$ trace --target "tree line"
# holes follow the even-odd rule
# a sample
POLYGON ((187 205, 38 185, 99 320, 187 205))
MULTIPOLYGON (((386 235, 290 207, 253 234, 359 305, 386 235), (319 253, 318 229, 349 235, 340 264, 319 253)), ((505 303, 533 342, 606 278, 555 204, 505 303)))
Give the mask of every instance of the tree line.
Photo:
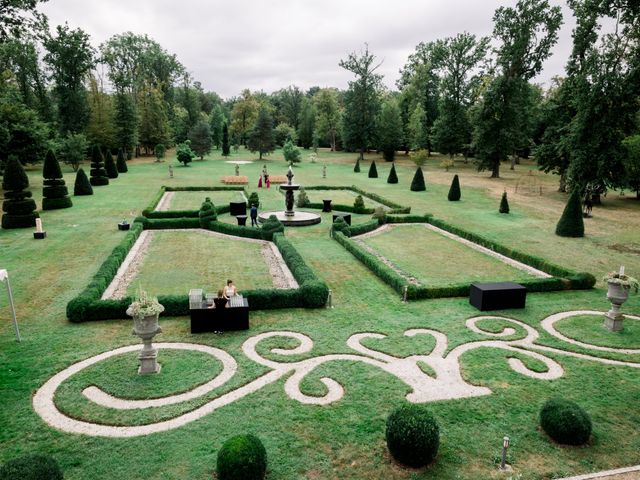
POLYGON ((15 154, 23 164, 41 161, 50 146, 63 161, 77 166, 92 145, 123 152, 129 158, 179 144, 202 158, 215 147, 228 155, 232 146, 244 145, 263 156, 277 147, 326 148, 356 152, 378 150, 391 162, 398 151, 424 150, 474 162, 479 170, 487 170, 496 178, 505 162, 511 169, 523 157, 534 156, 541 169, 559 174, 561 191, 569 188, 598 194, 610 189, 628 188, 640 194, 640 6, 634 0, 567 0, 577 23, 573 33, 573 48, 563 77, 555 78, 547 90, 533 83, 550 55, 563 20, 559 7, 551 7, 547 0, 520 0, 512 7, 500 7, 494 12, 492 37, 481 37, 465 32, 446 38, 418 44, 401 70, 394 90, 384 88, 377 58, 367 46, 340 59, 338 65, 353 75, 347 89, 313 87, 305 91, 294 85, 269 93, 245 89, 236 97, 226 99, 204 90, 175 56, 149 37, 128 32, 115 35, 95 49, 87 32, 64 25, 51 31, 35 0, 12 0, 0 19, 0 163, 15 154))

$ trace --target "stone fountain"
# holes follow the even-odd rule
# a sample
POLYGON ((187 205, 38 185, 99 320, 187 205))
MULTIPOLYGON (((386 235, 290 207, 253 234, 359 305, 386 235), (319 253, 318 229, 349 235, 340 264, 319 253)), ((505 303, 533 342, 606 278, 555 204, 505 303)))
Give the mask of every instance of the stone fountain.
POLYGON ((316 224, 321 222, 321 217, 315 213, 294 211, 294 191, 300 190, 300 185, 293 183, 294 173, 290 165, 286 176, 289 181, 285 184, 280 185, 280 189, 285 192, 285 211, 272 211, 259 214, 259 219, 260 223, 265 222, 271 215, 275 215, 282 224, 286 226, 304 226, 316 224))

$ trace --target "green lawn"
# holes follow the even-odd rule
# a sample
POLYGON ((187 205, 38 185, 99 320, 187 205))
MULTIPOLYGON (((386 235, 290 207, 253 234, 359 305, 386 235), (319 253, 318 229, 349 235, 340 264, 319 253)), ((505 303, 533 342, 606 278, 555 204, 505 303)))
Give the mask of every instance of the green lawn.
MULTIPOLYGON (((358 193, 348 190, 308 190, 307 195, 310 201, 314 203, 321 203, 325 199, 331 199, 333 205, 339 204, 340 205, 344 205, 353 206, 355 200, 358 195, 358 193)), ((366 208, 373 208, 381 206, 381 204, 363 195, 364 204, 366 208)))
MULTIPOLYGON (((41 212, 48 239, 35 242, 30 230, 0 230, 0 267, 9 271, 24 341, 16 343, 5 294, 0 295, 0 462, 27 453, 49 453, 61 463, 67 480, 141 478, 159 480, 212 479, 218 450, 226 439, 239 433, 254 433, 263 440, 269 457, 268 479, 505 479, 496 467, 503 435, 511 436, 512 479, 541 480, 640 463, 639 369, 547 352, 564 370, 556 381, 531 378, 511 370, 507 360, 515 356, 534 372, 545 371, 544 364, 519 352, 483 347, 474 349, 460 356, 460 375, 470 385, 490 388, 491 395, 429 402, 441 428, 441 448, 433 466, 416 471, 399 467, 387 454, 384 441, 385 421, 392 408, 404 404, 411 387, 379 367, 351 360, 332 360, 313 370, 299 385, 305 395, 325 395, 324 376, 342 384, 344 397, 327 405, 304 405, 285 394, 286 376, 179 428, 143 437, 113 439, 66 433, 49 427, 33 410, 32 396, 51 376, 84 359, 139 340, 131 335, 132 321, 122 320, 70 324, 65 317, 65 304, 82 290, 123 235, 115 225, 124 218, 134 220, 163 186, 219 185, 219 177, 235 172, 216 151, 209 159, 183 167, 174 162, 174 179, 168 179, 166 163, 154 163, 152 158, 130 161, 129 171, 88 197, 74 197, 73 209, 41 212), (540 405, 552 395, 577 401, 592 417, 595 433, 586 448, 556 446, 538 429, 537 418, 540 405)), ((404 336, 405 330, 419 328, 440 331, 448 337, 447 352, 467 342, 523 338, 526 333, 520 325, 510 337, 491 337, 468 330, 464 320, 481 314, 464 297, 401 303, 398 295, 328 236, 331 214, 323 214, 319 226, 285 230, 294 247, 332 290, 334 309, 252 311, 250 331, 191 335, 188 317, 161 318, 162 330, 156 341, 200 343, 224 350, 239 363, 236 375, 211 393, 185 403, 149 409, 120 411, 94 405, 81 394, 84 388, 93 384, 114 395, 131 398, 152 398, 185 391, 212 379, 221 369, 219 361, 198 352, 160 350, 161 373, 154 377, 138 378, 134 353, 108 359, 69 378, 57 391, 55 403, 72 417, 105 424, 138 425, 176 417, 252 382, 270 370, 245 356, 242 343, 261 332, 299 331, 314 341, 312 351, 285 357, 273 348, 294 348, 298 343, 281 337, 262 341, 256 349, 262 356, 282 363, 332 354, 355 352, 345 343, 355 333, 374 332, 388 337, 363 339, 363 346, 397 357, 430 353, 436 344, 430 335, 404 336)), ((598 277, 622 264, 631 275, 640 275, 640 202, 611 192, 586 223, 585 239, 558 238, 552 233, 567 197, 556 192, 557 177, 539 175, 543 196, 514 194, 515 183, 532 167, 526 163, 494 180, 459 161, 449 173, 439 168, 440 157, 431 158, 425 168, 427 192, 411 192, 408 187, 416 167, 402 155, 396 163, 400 184, 390 186, 385 180, 391 165, 372 153, 363 164, 375 157, 380 178, 353 173, 354 154, 322 152, 316 165, 308 162, 308 150, 294 172, 300 185, 355 185, 411 208, 415 214, 429 213, 511 247, 598 277), (461 175, 462 201, 448 202, 446 196, 453 173, 461 175), (502 191, 507 188, 512 214, 500 215, 497 211, 502 191), (322 165, 327 164, 327 178, 322 180, 322 165)), ((220 284, 205 264, 214 260, 225 267, 232 265, 229 257, 216 252, 252 248, 240 240, 212 247, 208 236, 176 234, 147 259, 167 273, 148 275, 142 284, 153 293, 168 293, 172 282, 199 281, 204 289, 220 284), (182 257, 193 242, 193 258, 182 257)), ((542 319, 556 312, 578 309, 608 310, 601 281, 595 290, 529 294, 526 309, 490 313, 518 320, 540 332, 538 343, 557 349, 639 363, 640 355, 588 351, 550 336, 539 325, 542 319)), ((576 325, 573 319, 557 322, 559 332, 585 342, 638 348, 636 323, 627 321, 628 333, 604 340, 598 316, 576 325)), ((433 256, 435 238, 420 242, 426 231, 395 243, 407 252, 413 248, 425 267, 459 246, 450 240, 433 256)), ((287 173, 279 150, 264 161, 241 166, 241 174, 257 179, 265 162, 271 175, 287 173)), ((249 267, 247 277, 231 274, 240 289, 266 285, 257 279, 258 257, 254 252, 243 260, 249 267)), ((284 208, 284 197, 275 188, 259 190, 262 211, 284 208)), ((36 168, 28 171, 35 200, 41 204, 42 176, 36 168)), ((505 320, 484 320, 477 325, 490 333, 514 326, 505 320)), ((454 257, 457 272, 478 272, 484 268, 454 257)), ((631 296, 622 311, 640 315, 640 296, 631 296)), ((231 160, 255 160, 255 156, 241 149, 231 160)), ((74 174, 64 166, 66 184, 73 185, 74 174)), ((354 215, 354 222, 366 221, 370 216, 354 215)), ((410 261, 406 269, 420 265, 410 261)), ((422 371, 433 375, 421 362, 422 371)))
POLYGON ((555 329, 569 338, 594 345, 607 347, 631 349, 640 349, 640 323, 638 320, 626 319, 623 324, 625 326, 621 332, 612 332, 606 329, 603 324, 603 315, 594 316, 592 315, 581 315, 558 321, 555 325, 555 329))
POLYGON ((406 225, 408 226, 393 227, 381 233, 362 240, 406 274, 413 276, 423 285, 442 285, 465 282, 520 281, 533 278, 529 274, 496 259, 430 230, 421 225, 406 225))
POLYGON ((173 197, 169 204, 168 210, 198 210, 207 196, 209 197, 216 206, 228 205, 232 201, 240 201, 244 200, 240 192, 232 191, 179 191, 177 192, 173 192, 173 197))
POLYGON ((233 279, 239 290, 259 288, 271 288, 273 284, 269 270, 261 253, 262 247, 260 243, 237 239, 214 236, 204 231, 173 231, 169 232, 157 231, 152 233, 153 237, 137 275, 130 284, 128 290, 129 294, 134 294, 140 285, 146 290, 154 294, 187 294, 190 288, 203 288, 205 292, 215 293, 226 285, 226 279, 233 279))

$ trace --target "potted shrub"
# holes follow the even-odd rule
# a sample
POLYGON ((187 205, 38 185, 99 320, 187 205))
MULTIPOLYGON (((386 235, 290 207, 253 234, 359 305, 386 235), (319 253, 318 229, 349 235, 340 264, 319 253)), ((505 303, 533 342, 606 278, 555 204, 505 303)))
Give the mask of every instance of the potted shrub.
POLYGON ((625 274, 623 269, 619 272, 610 272, 602 279, 607 282, 608 290, 607 297, 613 307, 605 314, 605 327, 613 331, 621 331, 623 327, 623 323, 624 317, 620 311, 620 306, 627 300, 630 291, 637 293, 639 289, 640 285, 637 279, 625 274))
POLYGON ((156 297, 152 297, 140 288, 138 296, 130 305, 125 313, 134 319, 134 325, 133 334, 139 336, 143 342, 143 348, 139 355, 140 367, 138 371, 140 374, 157 373, 160 371, 160 366, 157 362, 157 350, 152 347, 152 340, 154 336, 162 331, 158 324, 158 315, 165 310, 164 306, 159 303, 156 297))

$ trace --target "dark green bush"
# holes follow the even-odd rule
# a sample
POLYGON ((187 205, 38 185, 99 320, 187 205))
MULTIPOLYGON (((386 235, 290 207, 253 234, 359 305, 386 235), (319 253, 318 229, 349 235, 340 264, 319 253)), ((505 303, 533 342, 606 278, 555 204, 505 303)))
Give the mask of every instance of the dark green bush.
POLYGON ((505 214, 509 214, 510 210, 508 201, 507 196, 507 192, 505 191, 504 190, 501 200, 499 208, 499 213, 505 214))
POLYGON ((398 179, 395 167, 395 163, 393 163, 391 168, 387 179, 387 183, 392 184, 396 184, 398 183, 398 179))
POLYGON ((74 196, 93 195, 93 189, 83 169, 79 168, 76 175, 74 186, 74 196))
POLYGON ((378 219, 374 219, 367 222, 357 224, 349 226, 351 236, 355 236, 364 234, 374 230, 378 228, 380 224, 378 219))
POLYGON ((175 229, 200 228, 200 222, 199 218, 188 217, 172 218, 152 219, 144 217, 140 217, 139 220, 144 225, 144 229, 152 230, 175 229))
POLYGON ((280 232, 284 232, 284 228, 283 224, 279 221, 275 215, 271 215, 262 225, 261 231, 263 239, 271 241, 274 234, 280 232))
POLYGON ((582 445, 588 442, 592 429, 592 424, 589 415, 577 404, 571 401, 560 399, 550 399, 543 406, 540 411, 540 424, 543 429, 552 439, 561 444, 574 445, 582 445))
POLYGON ((351 237, 351 232, 350 227, 342 217, 337 217, 335 221, 333 222, 332 227, 332 234, 335 234, 336 232, 340 232, 347 237, 351 237))
POLYGON ((437 422, 431 412, 424 405, 410 404, 398 408, 391 413, 387 420, 386 429, 386 440, 389 451, 396 460, 405 465, 416 468, 430 464, 436 457, 439 446, 439 428, 437 422))
POLYGON ((32 454, 18 457, 9 461, 0 467, 0 480, 63 480, 63 473, 59 465, 55 459, 47 455, 32 454))
POLYGON ((579 194, 577 190, 574 190, 571 195, 556 226, 556 234, 565 237, 584 237, 584 225, 581 202, 579 194))
POLYGON ((108 178, 113 179, 118 178, 118 170, 112 154, 110 149, 105 149, 104 160, 105 158, 105 169, 108 178))
POLYGON ((267 465, 267 456, 266 451, 262 443, 257 437, 247 434, 235 436, 227 440, 218 453, 217 462, 217 475, 220 480, 262 480, 265 476, 267 465))
POLYGON ((359 173, 361 171, 360 166, 360 159, 358 158, 354 167, 354 172, 359 173))
POLYGON ((3 211, 7 213, 2 215, 1 223, 1 227, 5 229, 35 227, 35 220, 40 216, 36 211, 36 204, 31 198, 31 192, 25 190, 29 185, 28 177, 22 165, 16 156, 11 156, 6 164, 3 178, 2 187, 6 191, 3 206, 3 211))
POLYGON ((457 173, 453 178, 448 195, 448 200, 451 201, 459 201, 461 197, 461 193, 458 174, 457 176, 457 173))
POLYGON ((116 164, 117 170, 120 173, 124 173, 128 172, 128 167, 126 163, 125 156, 122 148, 121 147, 118 151, 116 164))
POLYGON ((365 211, 365 204, 362 195, 357 195, 354 201, 353 207, 355 212, 357 213, 361 213, 365 211))
POLYGON ((422 171, 421 167, 417 167, 416 171, 412 180, 410 188, 411 191, 425 191, 426 189, 424 175, 422 171))
POLYGON ((106 173, 104 166, 104 159, 101 151, 98 145, 93 145, 92 150, 91 159, 90 182, 92 186, 103 186, 109 184, 109 180, 106 173))
POLYGON ((263 234, 261 229, 253 229, 240 226, 217 221, 214 221, 209 223, 208 229, 217 232, 246 238, 263 239, 263 234))
POLYGON ((43 210, 49 210, 67 208, 72 207, 72 202, 68 195, 68 191, 57 159, 51 149, 46 154, 43 170, 43 197, 42 206, 43 210))
POLYGON ((370 164, 370 168, 368 173, 368 177, 371 178, 378 178, 378 174, 376 165, 375 160, 370 164))
POLYGON ((254 205, 258 208, 260 207, 260 203, 259 196, 257 192, 253 192, 249 195, 248 200, 248 205, 249 209, 252 205, 254 205))
POLYGON ((43 205, 42 203, 43 210, 50 210, 68 208, 72 206, 72 200, 67 196, 60 198, 43 198, 43 205))
POLYGON ((214 204, 211 200, 210 197, 206 197, 205 200, 201 206, 199 213, 199 217, 200 227, 205 229, 209 228, 210 222, 217 220, 217 216, 214 204))

